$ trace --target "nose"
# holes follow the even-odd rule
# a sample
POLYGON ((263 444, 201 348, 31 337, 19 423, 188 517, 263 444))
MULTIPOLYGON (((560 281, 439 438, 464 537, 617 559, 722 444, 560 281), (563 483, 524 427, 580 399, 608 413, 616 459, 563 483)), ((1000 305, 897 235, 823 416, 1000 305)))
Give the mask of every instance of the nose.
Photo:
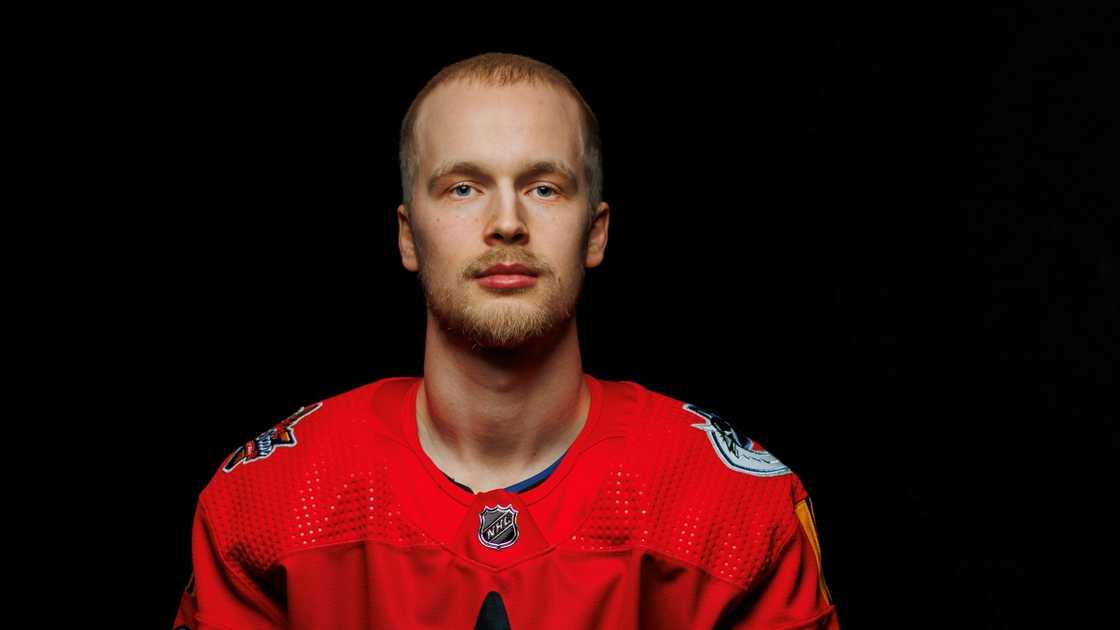
POLYGON ((505 191, 501 194, 496 195, 490 213, 484 238, 488 244, 527 244, 529 237, 527 226, 525 219, 525 209, 517 197, 516 193, 505 191))

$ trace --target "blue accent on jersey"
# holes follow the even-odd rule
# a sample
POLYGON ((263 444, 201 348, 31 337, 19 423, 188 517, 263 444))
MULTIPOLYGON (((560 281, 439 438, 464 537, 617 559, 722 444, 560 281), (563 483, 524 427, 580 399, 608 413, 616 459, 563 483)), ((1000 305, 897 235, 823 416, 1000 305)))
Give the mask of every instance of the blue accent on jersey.
POLYGON ((521 492, 537 485, 545 480, 555 469, 563 458, 564 454, 544 470, 527 479, 507 487, 506 490, 510 492, 521 492))
MULTIPOLYGON (((518 493, 530 489, 543 482, 555 469, 563 458, 567 451, 564 452, 554 463, 542 471, 520 482, 514 484, 505 488, 506 491, 518 493)), ((450 480, 463 489, 474 494, 473 490, 467 486, 453 479, 451 476, 444 473, 450 480)))

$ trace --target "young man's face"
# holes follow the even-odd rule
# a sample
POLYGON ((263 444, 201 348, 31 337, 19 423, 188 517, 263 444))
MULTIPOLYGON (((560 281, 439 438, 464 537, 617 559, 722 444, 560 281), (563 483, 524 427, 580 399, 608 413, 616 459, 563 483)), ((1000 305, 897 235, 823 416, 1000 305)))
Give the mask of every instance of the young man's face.
POLYGON ((550 87, 521 85, 492 87, 453 82, 436 88, 422 105, 415 130, 420 162, 413 183, 411 217, 407 221, 403 205, 398 208, 402 262, 407 269, 418 272, 430 312, 442 329, 453 331, 481 347, 514 348, 557 329, 573 317, 585 269, 600 264, 606 244, 607 203, 601 203, 590 226, 587 220, 587 182, 583 173, 581 128, 578 105, 572 98, 550 87), (479 276, 495 263, 521 263, 535 275, 535 282, 521 287, 486 286, 479 276), (548 162, 557 166, 555 173, 531 167, 548 162), (450 165, 470 162, 475 168, 447 170, 450 165))

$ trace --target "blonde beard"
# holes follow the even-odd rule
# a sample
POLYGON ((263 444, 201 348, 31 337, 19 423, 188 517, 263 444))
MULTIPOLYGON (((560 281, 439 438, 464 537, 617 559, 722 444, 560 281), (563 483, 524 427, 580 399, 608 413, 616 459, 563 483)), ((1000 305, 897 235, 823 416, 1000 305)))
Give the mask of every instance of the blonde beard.
POLYGON ((525 293, 546 291, 543 299, 521 298, 511 292, 508 299, 498 296, 482 301, 472 296, 473 287, 466 287, 460 291, 454 291, 441 287, 433 289, 426 280, 421 263, 420 281, 425 295, 427 308, 443 330, 469 340, 473 347, 511 349, 548 335, 567 324, 575 314, 583 275, 581 266, 577 286, 564 286, 562 278, 557 277, 558 287, 554 290, 550 287, 542 287, 541 283, 549 280, 551 276, 538 278, 538 284, 525 290, 525 293))
MULTIPOLYGON (((468 280, 461 290, 430 286, 423 252, 426 247, 419 231, 414 231, 415 253, 419 267, 418 278, 425 297, 426 307, 442 330, 470 341, 473 348, 514 349, 555 332, 567 324, 575 315, 586 272, 582 262, 574 271, 575 283, 565 283, 565 277, 551 269, 539 277, 536 286, 525 289, 525 293, 544 293, 544 298, 518 298, 519 293, 510 292, 508 301, 496 295, 491 299, 483 301, 470 299, 475 287, 469 285, 474 279, 468 280)), ((580 261, 585 260, 589 241, 590 220, 584 222, 580 261)), ((455 281, 462 282, 463 274, 457 274, 455 281)))

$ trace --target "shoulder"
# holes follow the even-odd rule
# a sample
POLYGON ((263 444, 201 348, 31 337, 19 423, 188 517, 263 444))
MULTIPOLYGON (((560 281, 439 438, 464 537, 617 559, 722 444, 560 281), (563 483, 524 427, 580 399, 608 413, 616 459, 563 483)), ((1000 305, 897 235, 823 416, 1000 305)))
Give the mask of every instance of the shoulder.
POLYGON ((294 448, 300 443, 297 437, 297 428, 303 433, 302 427, 297 427, 303 420, 321 410, 325 401, 318 401, 301 406, 292 413, 245 442, 237 446, 225 459, 219 471, 228 475, 241 466, 247 466, 264 461, 285 448, 294 448))
POLYGON ((795 533, 798 522, 798 504, 806 495, 798 476, 776 456, 748 435, 751 419, 733 417, 730 412, 651 392, 649 403, 631 438, 632 472, 643 481, 640 489, 648 491, 655 522, 675 523, 688 514, 689 528, 704 541, 696 551, 696 545, 680 544, 679 527, 650 542, 666 553, 687 559, 744 588, 758 579, 795 533))
POLYGON ((311 514, 319 496, 341 475, 349 475, 381 445, 379 412, 371 408, 376 392, 386 384, 402 385, 407 377, 394 377, 377 381, 319 400, 306 402, 285 416, 263 426, 256 435, 237 445, 220 463, 199 495, 198 502, 207 520, 207 526, 226 551, 251 574, 263 575, 279 556, 298 542, 303 531, 292 531, 292 514, 311 514))
POLYGON ((283 417, 261 427, 256 434, 235 445, 214 471, 202 492, 202 497, 212 501, 237 499, 243 501, 249 496, 289 491, 296 479, 324 460, 336 460, 340 445, 353 444, 355 436, 367 436, 376 433, 376 412, 372 408, 372 395, 384 385, 405 381, 406 377, 391 377, 365 384, 323 399, 306 402, 283 417))
POLYGON ((730 410, 717 409, 646 389, 649 399, 642 423, 634 438, 646 448, 658 448, 659 442, 665 449, 682 451, 677 455, 687 457, 706 474, 716 474, 721 478, 744 480, 795 477, 790 468, 749 434, 753 419, 730 410))

